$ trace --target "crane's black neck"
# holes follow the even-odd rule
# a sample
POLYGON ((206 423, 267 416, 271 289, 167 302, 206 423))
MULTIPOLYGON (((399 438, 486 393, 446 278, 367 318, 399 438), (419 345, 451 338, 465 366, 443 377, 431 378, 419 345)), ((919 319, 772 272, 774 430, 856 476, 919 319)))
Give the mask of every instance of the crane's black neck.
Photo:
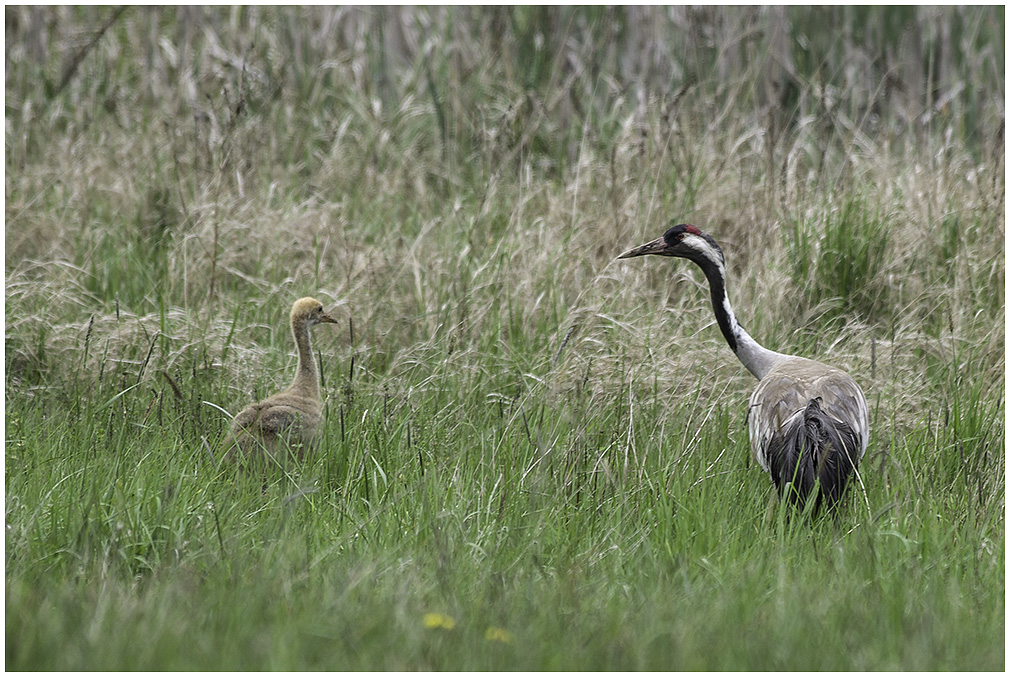
POLYGON ((699 264, 709 283, 713 311, 720 329, 729 346, 738 355, 739 347, 738 337, 735 331, 743 329, 732 313, 727 294, 724 275, 721 267, 706 259, 699 264))
POLYGON ((730 348, 746 368, 760 380, 785 355, 766 349, 754 340, 738 321, 735 316, 727 294, 724 264, 705 256, 692 260, 701 268, 709 283, 713 310, 720 329, 730 348))

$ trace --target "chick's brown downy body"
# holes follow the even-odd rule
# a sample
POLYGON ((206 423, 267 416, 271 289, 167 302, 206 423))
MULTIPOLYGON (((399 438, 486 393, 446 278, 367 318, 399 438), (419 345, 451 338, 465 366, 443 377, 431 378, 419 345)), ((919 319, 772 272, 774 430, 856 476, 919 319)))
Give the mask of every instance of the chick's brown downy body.
POLYGON ((233 420, 230 435, 230 447, 225 458, 245 464, 271 459, 281 461, 289 449, 295 456, 300 457, 314 449, 321 435, 323 418, 319 373, 311 347, 310 328, 316 324, 337 322, 324 312, 322 304, 314 298, 305 297, 295 302, 290 315, 291 328, 298 354, 298 365, 294 380, 287 388, 259 402, 251 404, 238 413, 233 420))

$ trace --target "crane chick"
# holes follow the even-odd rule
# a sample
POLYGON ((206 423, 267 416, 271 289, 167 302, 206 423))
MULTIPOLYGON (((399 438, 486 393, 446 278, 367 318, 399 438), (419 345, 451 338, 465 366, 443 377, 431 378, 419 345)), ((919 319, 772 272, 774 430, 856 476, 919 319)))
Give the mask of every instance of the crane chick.
POLYGON ((306 297, 295 301, 290 316, 291 328, 298 354, 298 365, 294 380, 287 388, 257 403, 250 404, 235 416, 230 431, 230 448, 226 455, 228 460, 236 460, 243 464, 257 463, 267 459, 284 460, 277 456, 289 448, 299 458, 316 446, 321 433, 323 413, 320 392, 319 372, 311 349, 310 328, 319 323, 337 323, 324 310, 322 304, 314 298, 306 297))
POLYGON ((741 362, 760 381, 750 399, 748 415, 750 440, 753 452, 762 468, 770 474, 781 496, 794 503, 804 504, 819 482, 820 489, 813 511, 818 511, 823 500, 833 507, 839 500, 866 450, 869 432, 868 407, 863 392, 855 381, 844 371, 809 359, 780 353, 764 348, 739 324, 731 307, 726 289, 725 259, 722 250, 713 238, 692 225, 680 224, 669 228, 662 237, 620 254, 619 260, 648 254, 685 258, 699 266, 708 280, 714 313, 725 340, 741 362))

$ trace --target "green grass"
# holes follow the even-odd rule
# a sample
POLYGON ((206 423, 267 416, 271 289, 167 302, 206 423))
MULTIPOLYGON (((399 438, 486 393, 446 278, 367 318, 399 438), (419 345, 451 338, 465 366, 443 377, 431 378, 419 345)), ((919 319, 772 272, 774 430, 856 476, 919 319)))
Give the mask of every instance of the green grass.
POLYGON ((16 670, 280 669, 356 670, 998 670, 1005 664, 1005 290, 1002 9, 314 8, 131 9, 26 7, 7 9, 5 301, 5 668, 16 670), (748 330, 770 347, 821 359, 851 371, 870 400, 872 433, 859 482, 833 519, 810 522, 776 505, 770 480, 750 457, 744 411, 753 383, 715 329, 702 274, 684 260, 613 261, 621 251, 659 235, 671 222, 695 222, 724 245, 733 303, 748 330), (286 319, 294 298, 318 296, 341 324, 315 328, 326 399, 325 433, 318 455, 264 480, 215 466, 230 413, 288 383, 296 364, 286 319))
POLYGON ((888 249, 889 229, 886 218, 870 209, 856 198, 825 215, 816 213, 793 225, 793 235, 788 242, 788 251, 792 267, 790 274, 794 286, 803 292, 803 304, 807 309, 814 308, 825 323, 834 317, 856 314, 878 324, 886 324, 891 320, 888 287, 878 284, 884 275, 888 249))

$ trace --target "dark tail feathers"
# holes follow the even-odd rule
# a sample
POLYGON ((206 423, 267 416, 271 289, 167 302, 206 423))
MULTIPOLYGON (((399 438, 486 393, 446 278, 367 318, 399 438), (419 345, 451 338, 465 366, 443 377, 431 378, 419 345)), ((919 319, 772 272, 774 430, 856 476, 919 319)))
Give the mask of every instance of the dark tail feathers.
POLYGON ((813 513, 819 512, 822 502, 826 501, 829 507, 833 507, 841 497, 857 463, 859 443, 851 426, 828 415, 820 408, 820 398, 811 399, 802 415, 793 417, 780 432, 771 439, 768 448, 768 457, 771 475, 780 495, 785 497, 792 503, 803 506, 819 480, 820 487, 813 513))

